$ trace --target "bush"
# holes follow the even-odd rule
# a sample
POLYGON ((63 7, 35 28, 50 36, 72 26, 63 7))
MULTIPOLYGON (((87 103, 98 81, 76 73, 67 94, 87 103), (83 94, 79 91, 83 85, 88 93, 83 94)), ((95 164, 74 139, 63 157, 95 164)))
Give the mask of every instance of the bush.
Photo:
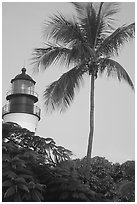
POLYGON ((66 163, 66 161, 71 163, 70 157, 72 153, 68 150, 61 146, 57 146, 52 138, 43 138, 35 135, 26 129, 22 128, 16 124, 10 123, 3 123, 3 155, 3 174, 2 172, 3 180, 3 186, 2 197, 4 202, 44 202, 49 201, 60 202, 65 201, 63 202, 90 201, 97 202, 102 201, 106 201, 103 195, 100 195, 90 189, 90 186, 85 184, 79 177, 74 170, 74 169, 63 166, 62 164, 66 163))
POLYGON ((99 196, 99 195, 108 200, 115 201, 124 201, 133 202, 134 200, 134 186, 135 170, 134 172, 135 165, 134 161, 129 161, 122 164, 118 163, 114 164, 105 159, 106 158, 96 156, 96 157, 92 158, 91 161, 91 165, 90 176, 89 180, 86 179, 85 170, 86 158, 67 161, 63 162, 58 165, 67 171, 76 175, 77 178, 81 180, 82 183, 88 184, 88 185, 91 191, 95 193, 99 196), (129 185, 132 185, 132 188, 128 188, 129 185), (132 183, 127 183, 128 180, 128 182, 132 181, 132 183), (127 190, 122 190, 122 189, 126 189, 127 190))
POLYGON ((71 160, 72 152, 61 146, 57 146, 52 138, 46 138, 35 136, 32 132, 13 123, 3 123, 3 133, 2 137, 3 145, 3 152, 2 157, 3 163, 2 168, 3 166, 3 186, 2 197, 4 202, 51 202, 105 202, 109 201, 128 202, 134 202, 135 198, 135 161, 128 161, 120 165, 119 163, 113 164, 104 158, 102 157, 95 157, 91 159, 91 167, 89 180, 86 179, 85 170, 86 158, 81 159, 71 160))
POLYGON ((2 153, 3 159, 3 174, 2 172, 3 180, 3 201, 8 202, 21 202, 19 201, 26 202, 43 201, 44 199, 43 195, 46 190, 46 184, 41 182, 39 179, 39 173, 43 172, 45 177, 51 177, 52 172, 50 168, 54 166, 59 162, 68 159, 70 159, 71 151, 68 150, 60 146, 56 146, 56 145, 52 138, 42 138, 38 136, 34 136, 31 132, 26 129, 22 128, 18 125, 13 123, 4 123, 3 126, 3 155, 2 153))

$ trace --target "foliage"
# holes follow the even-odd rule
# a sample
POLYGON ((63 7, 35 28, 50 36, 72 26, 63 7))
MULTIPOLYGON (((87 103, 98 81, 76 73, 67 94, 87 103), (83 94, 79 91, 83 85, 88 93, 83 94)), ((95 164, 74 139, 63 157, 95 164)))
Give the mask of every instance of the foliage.
POLYGON ((123 174, 124 179, 127 179, 129 181, 135 181, 135 161, 127 161, 121 165, 121 169, 123 174))
POLYGON ((46 177, 50 177, 51 172, 49 168, 61 161, 63 161, 70 158, 70 151, 60 146, 56 146, 54 141, 50 138, 43 138, 36 136, 32 133, 26 129, 20 127, 19 125, 11 123, 4 123, 3 126, 3 167, 3 201, 17 202, 24 201, 22 202, 31 201, 43 201, 44 197, 43 198, 43 194, 46 188, 46 184, 39 181, 39 175, 40 169, 43 170, 46 177), (50 155, 46 152, 51 152, 50 155), (50 157, 52 153, 52 158, 50 157))
POLYGON ((106 159, 105 158, 96 156, 97 157, 92 158, 91 160, 90 177, 88 181, 85 174, 85 168, 86 158, 67 161, 61 163, 58 165, 63 167, 62 168, 67 170, 68 171, 72 174, 73 173, 84 183, 88 184, 91 190, 99 195, 103 195, 106 199, 113 201, 119 201, 117 202, 123 201, 134 202, 135 196, 135 166, 135 162, 133 161, 128 161, 122 164, 116 163, 114 164, 110 162, 106 159))
MULTIPOLYGON (((67 159, 63 154, 59 156, 63 158, 59 160, 60 161, 54 160, 54 166, 50 159, 45 152, 51 148, 52 152, 53 150, 54 144, 59 152, 61 148, 57 146, 52 142, 46 146, 44 138, 39 137, 39 138, 29 131, 21 127, 16 124, 10 123, 3 123, 3 152, 2 156, 3 162, 3 174, 2 172, 3 180, 3 189, 2 196, 4 202, 40 202, 53 201, 58 202, 67 201, 96 201, 94 202, 103 201, 107 201, 103 195, 100 195, 90 189, 90 186, 85 184, 78 176, 75 172, 67 170, 62 164, 69 158, 70 151, 65 151, 69 153, 67 159), (45 151, 43 151, 44 147, 42 146, 42 142, 44 143, 45 147, 45 151), (31 138, 34 137, 34 139, 31 138)), ((54 159, 55 154, 53 151, 53 157, 54 159)))
MULTIPOLYGON (((99 194, 105 195, 104 196, 108 199, 112 199, 115 194, 116 186, 114 183, 112 176, 111 178, 112 169, 112 165, 109 161, 104 158, 99 157, 95 157, 91 159, 91 163, 90 174, 89 180, 88 181, 85 172, 86 172, 85 169, 86 158, 85 158, 81 160, 78 159, 74 161, 74 168, 77 173, 78 174, 80 179, 85 183, 88 183, 90 187, 91 190, 99 194)), ((67 161, 65 162, 69 164, 72 161, 68 162, 67 161)))
POLYGON ((32 164, 35 166, 39 165, 43 163, 43 157, 39 155, 35 152, 32 150, 23 149, 18 147, 15 143, 11 141, 7 141, 9 142, 3 143, 3 196, 3 201, 13 202, 28 201, 42 201, 43 199, 42 192, 46 186, 39 183, 37 179, 37 174, 36 176, 33 172, 32 164))
POLYGON ((22 128, 17 124, 8 122, 3 124, 3 141, 11 141, 18 145, 19 146, 26 149, 33 150, 43 156, 44 156, 45 163, 47 163, 53 166, 62 161, 70 159, 70 157, 72 154, 73 153, 69 150, 61 146, 57 146, 52 138, 45 138, 37 136, 34 137, 34 133, 24 128, 22 128))
POLYGON ((131 201, 129 202, 135 202, 135 183, 131 181, 126 181, 126 180, 122 182, 118 190, 119 190, 117 193, 118 195, 115 201, 127 202, 131 201))
POLYGON ((54 172, 56 172, 56 175, 58 175, 55 179, 50 181, 47 186, 46 196, 48 201, 57 202, 61 202, 65 201, 70 202, 102 202, 109 201, 101 194, 99 194, 94 191, 91 190, 89 185, 84 183, 79 177, 79 176, 73 167, 72 167, 74 163, 72 162, 74 161, 70 160, 68 161, 62 162, 56 166, 54 172), (70 164, 71 166, 71 167, 69 166, 70 164))
POLYGON ((95 191, 100 193, 105 194, 106 197, 112 198, 114 196, 115 192, 115 186, 113 180, 111 176, 112 166, 110 162, 104 158, 98 157, 94 157, 91 161, 90 181, 90 183, 91 189, 95 190, 95 191))
POLYGON ((102 157, 95 157, 91 159, 90 177, 88 181, 85 174, 85 166, 86 158, 73 160, 70 160, 70 151, 68 151, 68 157, 60 155, 60 160, 54 160, 55 154, 53 151, 52 159, 46 155, 46 151, 50 148, 52 153, 54 145, 59 152, 61 148, 57 146, 52 142, 46 146, 45 140, 46 138, 35 136, 29 131, 13 123, 3 123, 3 153, 2 157, 3 163, 3 190, 2 194, 4 202, 39 202, 43 201, 62 202, 75 202, 82 201, 89 202, 87 201, 98 202, 112 201, 125 202, 134 202, 135 196, 135 161, 128 161, 122 164, 117 163, 113 164, 104 158, 102 157), (45 150, 43 149, 45 144, 45 150))
POLYGON ((117 183, 117 196, 115 201, 128 202, 134 202, 135 200, 135 161, 126 161, 126 162, 120 165, 119 170, 117 182, 116 185, 117 183))

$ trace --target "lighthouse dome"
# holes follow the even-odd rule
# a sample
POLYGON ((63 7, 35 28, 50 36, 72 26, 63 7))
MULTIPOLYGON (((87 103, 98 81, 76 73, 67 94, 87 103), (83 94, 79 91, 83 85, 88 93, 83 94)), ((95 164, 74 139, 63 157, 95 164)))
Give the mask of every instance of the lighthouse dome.
POLYGON ((17 75, 14 79, 11 80, 11 83, 13 83, 13 81, 20 80, 27 80, 33 82, 35 85, 36 82, 27 74, 26 73, 26 68, 22 68, 22 71, 21 69, 22 73, 17 75))

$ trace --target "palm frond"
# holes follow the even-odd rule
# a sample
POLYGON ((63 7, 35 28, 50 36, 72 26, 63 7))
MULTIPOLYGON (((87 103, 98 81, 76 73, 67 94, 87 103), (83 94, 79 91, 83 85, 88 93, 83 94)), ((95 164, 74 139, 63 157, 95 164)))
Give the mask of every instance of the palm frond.
POLYGON ((97 21, 96 10, 94 8, 92 3, 87 3, 87 5, 85 9, 85 15, 82 19, 81 17, 81 22, 84 32, 86 38, 88 43, 89 43, 91 48, 94 48, 94 46, 96 35, 97 21))
POLYGON ((97 48, 108 35, 109 33, 109 31, 114 31, 113 20, 114 22, 113 15, 116 14, 118 11, 118 6, 119 4, 114 2, 108 3, 110 2, 84 2, 86 3, 78 2, 74 2, 73 5, 74 5, 76 10, 79 15, 80 22, 79 23, 81 24, 88 42, 92 48, 95 47, 97 48))
MULTIPOLYGON (((115 18, 113 18, 113 15, 117 13, 118 13, 119 9, 119 4, 114 2, 101 2, 99 7, 98 10, 97 21, 97 25, 96 38, 95 47, 96 49, 101 45, 105 38, 107 38, 110 33, 114 32, 115 28, 114 24, 115 22, 115 18)), ((96 9, 97 11, 97 8, 96 9)))
POLYGON ((104 30, 103 28, 100 34, 109 31, 111 32, 115 30, 115 25, 116 19, 114 15, 118 13, 119 11, 119 7, 120 3, 118 2, 119 3, 115 2, 105 2, 102 7, 100 14, 100 23, 103 23, 104 25, 104 30))
POLYGON ((38 72, 41 70, 39 70, 41 66, 43 63, 43 59, 44 55, 52 50, 52 47, 48 47, 46 48, 38 48, 34 49, 33 54, 32 52, 33 57, 31 59, 32 63, 30 63, 34 65, 34 71, 38 72))
POLYGON ((93 3, 91 2, 73 2, 73 4, 76 10, 78 15, 79 23, 81 26, 81 30, 83 31, 84 39, 85 39, 87 43, 89 43, 92 48, 94 47, 94 42, 96 31, 96 12, 93 6, 93 3))
POLYGON ((35 64, 35 68, 37 68, 41 67, 45 69, 51 65, 57 63, 59 61, 61 62, 59 63, 64 63, 69 66, 70 63, 72 62, 76 62, 76 54, 75 56, 73 50, 60 46, 52 45, 48 45, 48 47, 46 48, 36 48, 33 53, 33 55, 34 57, 32 58, 33 62, 31 63, 35 64), (72 54, 73 51, 73 56, 72 54))
POLYGON ((44 70, 51 65, 56 63, 60 62, 60 64, 65 64, 68 68, 70 65, 71 64, 76 65, 81 63, 83 59, 87 59, 94 55, 96 55, 86 43, 81 43, 81 41, 73 41, 69 44, 71 48, 72 49, 64 47, 63 47, 60 45, 57 46, 53 44, 47 44, 47 48, 38 48, 34 50, 33 55, 34 57, 31 59, 33 60, 32 64, 34 64, 34 69, 38 72, 40 67, 44 69, 44 70))
POLYGON ((84 11, 83 2, 70 2, 74 5, 76 12, 77 10, 77 14, 80 16, 84 15, 84 11))
POLYGON ((105 2, 103 5, 101 13, 102 18, 109 18, 109 16, 112 20, 112 16, 118 13, 119 11, 119 3, 117 2, 105 2))
POLYGON ((100 61, 99 72, 101 74, 105 72, 106 71, 108 77, 111 76, 116 76, 120 82, 121 80, 122 79, 129 84, 132 89, 134 89, 134 85, 133 85, 132 81, 129 76, 125 69, 117 62, 113 60, 108 58, 104 58, 103 60, 103 57, 100 61))
POLYGON ((74 98, 74 94, 76 89, 78 89, 83 78, 83 74, 88 70, 85 68, 84 69, 84 65, 80 65, 75 67, 62 75, 59 79, 48 86, 44 93, 45 106, 47 111, 49 111, 50 109, 51 112, 57 109, 58 110, 63 111, 67 109, 70 105, 74 98))
POLYGON ((97 20, 96 20, 96 32, 95 32, 95 39, 94 39, 94 49, 96 47, 96 44, 100 34, 99 32, 101 30, 101 28, 103 28, 103 25, 102 22, 100 20, 101 11, 104 3, 104 2, 102 2, 100 3, 99 10, 97 15, 97 20), (101 26, 100 25, 101 25, 101 26), (101 27, 101 28, 100 27, 101 27))
POLYGON ((101 46, 97 49, 96 53, 99 57, 99 55, 103 55, 109 57, 116 55, 117 55, 120 53, 118 52, 121 45, 123 45, 123 44, 131 39, 133 39, 135 35, 135 23, 133 23, 127 26, 124 25, 120 27, 108 37, 105 39, 101 46))
POLYGON ((75 20, 76 19, 71 20, 67 20, 62 14, 58 14, 51 17, 49 22, 45 24, 45 27, 44 32, 47 39, 47 37, 51 38, 57 42, 64 43, 66 45, 70 42, 74 40, 84 41, 82 40, 84 40, 82 34, 82 33, 78 24, 75 20))

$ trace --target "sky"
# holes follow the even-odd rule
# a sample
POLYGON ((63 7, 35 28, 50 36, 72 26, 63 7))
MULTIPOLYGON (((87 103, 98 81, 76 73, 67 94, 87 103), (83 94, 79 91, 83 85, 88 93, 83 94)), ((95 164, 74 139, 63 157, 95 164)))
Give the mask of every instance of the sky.
MULTIPOLYGON (((39 102, 38 104, 42 111, 41 118, 37 130, 37 135, 45 137, 52 137, 55 141, 57 145, 60 145, 71 150, 76 157, 81 158, 86 155, 89 130, 89 95, 90 85, 88 76, 85 80, 80 90, 76 92, 74 100, 70 108, 66 112, 62 114, 55 112, 50 115, 45 112, 43 100, 43 92, 50 83, 59 78, 61 74, 68 70, 64 67, 57 65, 52 66, 45 71, 37 74, 33 74, 33 66, 31 63, 33 49, 42 46, 44 42, 43 35, 44 22, 51 16, 59 11, 65 15, 71 15, 75 12, 73 6, 68 2, 31 2, 3 2, 2 5, 2 105, 6 104, 5 94, 10 88, 10 83, 11 79, 21 72, 21 68, 25 66, 29 75, 36 81, 36 85, 35 89, 39 96, 39 102)), ((112 162, 123 162, 135 159, 135 93, 125 82, 121 83, 116 79, 110 78, 103 76, 95 81, 95 125, 92 157, 97 156, 105 157, 112 162)), ((121 48, 119 57, 115 58, 126 70, 135 84, 135 44, 134 40, 121 48)), ((135 4, 132 2, 124 2, 119 5, 121 9, 118 16, 117 25, 129 24, 135 21, 135 4)))

